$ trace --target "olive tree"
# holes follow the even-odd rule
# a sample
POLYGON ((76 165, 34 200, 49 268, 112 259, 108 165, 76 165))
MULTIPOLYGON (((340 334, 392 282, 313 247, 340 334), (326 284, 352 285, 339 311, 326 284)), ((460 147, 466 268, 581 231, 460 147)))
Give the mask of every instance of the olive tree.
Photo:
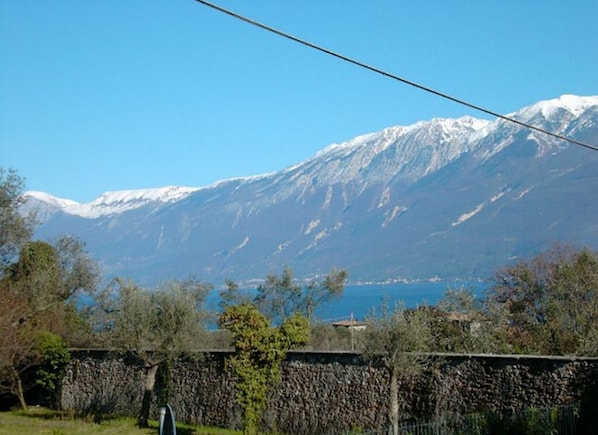
POLYGON ((6 266, 16 259, 19 250, 24 243, 30 240, 35 224, 35 216, 33 213, 23 214, 20 207, 27 201, 23 194, 24 186, 24 179, 19 176, 16 171, 11 169, 7 170, 0 167, 0 277, 6 266))
POLYGON ((303 286, 294 276, 291 268, 285 267, 281 275, 269 274, 263 284, 259 285, 253 297, 241 292, 237 284, 231 281, 227 281, 227 289, 221 293, 222 307, 251 303, 255 305, 267 318, 277 323, 297 312, 301 313, 311 321, 315 314, 317 307, 329 302, 342 295, 348 275, 346 271, 334 269, 320 280, 313 279, 303 286))
POLYGON ((138 419, 139 427, 147 427, 151 400, 155 384, 159 364, 172 360, 183 353, 197 350, 204 336, 204 330, 202 324, 204 317, 202 306, 210 287, 194 280, 180 281, 171 281, 152 291, 141 287, 131 282, 124 282, 119 280, 117 292, 109 308, 108 324, 111 341, 117 348, 134 353, 143 361, 146 373, 144 391, 138 419))
POLYGON ((400 415, 399 390, 399 380, 411 381, 424 370, 429 360, 429 356, 424 352, 429 352, 433 341, 432 329, 430 323, 429 312, 425 309, 407 310, 403 304, 399 304, 391 309, 387 304, 383 304, 381 308, 368 318, 364 339, 365 347, 365 354, 370 360, 381 361, 384 367, 388 370, 390 379, 389 392, 389 417, 393 434, 398 435, 400 415))

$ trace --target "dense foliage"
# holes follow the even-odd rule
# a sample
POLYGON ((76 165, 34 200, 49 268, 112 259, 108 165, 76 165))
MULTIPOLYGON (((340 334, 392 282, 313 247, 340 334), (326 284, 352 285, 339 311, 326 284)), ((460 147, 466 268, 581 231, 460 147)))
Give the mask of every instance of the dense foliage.
POLYGON ((43 360, 36 372, 36 384, 43 388, 47 395, 53 394, 58 388, 64 374, 66 366, 71 360, 71 355, 63 339, 58 335, 47 332, 39 333, 37 348, 43 360))
POLYGON ((493 284, 488 295, 488 302, 499 305, 503 311, 505 323, 504 334, 512 352, 523 352, 565 355, 598 355, 598 254, 588 249, 577 250, 569 246, 557 245, 529 260, 524 260, 514 265, 503 268, 493 278, 493 284))
POLYGON ((244 433, 258 433, 262 412, 267 408, 268 388, 280 380, 280 365, 286 354, 290 349, 305 345, 309 339, 309 325, 307 320, 303 315, 296 313, 286 318, 279 327, 273 327, 265 316, 252 304, 228 306, 220 316, 220 325, 232 332, 232 343, 235 350, 234 356, 229 359, 229 364, 236 381, 237 400, 243 411, 244 433))

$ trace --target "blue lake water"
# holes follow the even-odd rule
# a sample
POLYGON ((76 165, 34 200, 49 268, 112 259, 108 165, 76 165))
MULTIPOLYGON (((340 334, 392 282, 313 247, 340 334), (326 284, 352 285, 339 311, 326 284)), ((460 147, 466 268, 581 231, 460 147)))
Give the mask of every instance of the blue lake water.
MULTIPOLYGON (((367 285, 356 285, 346 286, 341 297, 319 307, 316 311, 316 318, 327 321, 346 319, 352 317, 361 320, 371 313, 374 308, 379 308, 385 300, 391 306, 402 301, 406 307, 413 308, 423 304, 436 304, 444 295, 447 288, 458 288, 463 287, 472 288, 476 294, 480 294, 484 287, 483 283, 477 282, 415 282, 413 283, 377 284, 367 285)), ((217 309, 219 300, 219 291, 211 291, 207 301, 209 309, 217 309)))
MULTIPOLYGON (((342 297, 320 307, 317 311, 317 317, 323 320, 335 320, 352 316, 356 319, 362 320, 376 308, 380 308, 383 303, 387 303, 391 306, 401 302, 408 308, 413 308, 425 304, 436 304, 444 295, 447 288, 459 288, 465 284, 459 283, 433 282, 418 282, 414 283, 385 284, 375 285, 346 286, 342 297)), ((480 283, 467 283, 466 286, 473 288, 477 294, 480 290, 480 283)))

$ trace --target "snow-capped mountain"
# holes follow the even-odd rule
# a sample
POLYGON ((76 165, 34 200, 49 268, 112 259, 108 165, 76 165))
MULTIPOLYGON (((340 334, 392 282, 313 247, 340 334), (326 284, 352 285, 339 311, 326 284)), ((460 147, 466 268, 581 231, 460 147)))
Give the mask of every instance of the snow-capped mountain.
MULTIPOLYGON (((408 126, 392 127, 325 148, 311 158, 275 173, 227 180, 202 188, 173 187, 107 193, 87 205, 30 192, 30 206, 42 211, 43 221, 36 234, 42 239, 69 232, 81 238, 109 274, 125 275, 149 284, 167 278, 194 275, 219 286, 226 277, 239 281, 263 277, 288 265, 301 277, 329 272, 332 267, 347 268, 353 280, 484 277, 514 258, 532 254, 558 240, 598 247, 598 206, 593 199, 598 181, 598 153, 528 129, 503 119, 488 121, 465 117, 457 119, 435 119, 408 126)), ((558 99, 536 103, 508 116, 560 134, 598 145, 598 97, 563 96, 558 99)))
POLYGON ((183 199, 190 194, 200 189, 198 188, 171 186, 166 187, 149 189, 126 190, 107 192, 103 194, 90 203, 82 204, 71 200, 58 198, 43 192, 31 191, 27 192, 26 196, 40 207, 45 204, 51 209, 63 211, 65 213, 86 218, 97 218, 103 216, 109 216, 122 213, 146 206, 151 205, 157 207, 183 199))

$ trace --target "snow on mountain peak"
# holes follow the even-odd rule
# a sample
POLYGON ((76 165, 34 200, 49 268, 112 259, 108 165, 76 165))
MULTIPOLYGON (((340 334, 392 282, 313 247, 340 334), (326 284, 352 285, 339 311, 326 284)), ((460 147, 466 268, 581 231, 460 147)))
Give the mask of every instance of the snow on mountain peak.
POLYGON ((167 187, 144 189, 112 191, 106 192, 101 195, 92 202, 65 208, 64 212, 89 218, 120 213, 138 208, 153 202, 162 203, 167 203, 179 201, 200 188, 191 187, 167 186, 167 187))
POLYGON ((174 186, 169 186, 160 188, 110 191, 104 193, 92 202, 93 205, 104 205, 128 203, 140 201, 145 202, 155 201, 158 202, 173 202, 178 200, 199 189, 198 188, 174 186))
POLYGON ((44 192, 38 191, 27 191, 24 196, 29 199, 30 198, 47 204, 54 207, 59 208, 73 207, 74 206, 81 205, 77 202, 72 200, 59 198, 44 192))
POLYGON ((314 155, 314 158, 319 158, 327 154, 335 152, 344 151, 348 151, 354 148, 361 146, 366 143, 371 139, 376 137, 379 133, 370 133, 362 135, 353 138, 340 144, 336 143, 331 144, 319 151, 314 155))
POLYGON ((592 107, 598 106, 598 96, 580 96, 565 94, 558 98, 542 101, 520 110, 510 115, 516 116, 519 119, 528 120, 537 115, 540 114, 546 119, 550 118, 559 111, 562 110, 568 111, 572 116, 577 117, 587 110, 592 107))
POLYGON ((559 109, 564 109, 570 112, 573 116, 578 117, 585 111, 591 107, 598 106, 598 96, 587 96, 563 95, 556 99, 550 100, 540 103, 542 112, 546 118, 559 109))
POLYGON ((454 131, 461 131, 464 129, 477 130, 485 126, 489 122, 485 120, 474 118, 470 116, 465 116, 458 118, 434 118, 428 121, 421 121, 411 125, 412 126, 405 127, 406 131, 435 128, 443 130, 447 132, 454 131))
POLYGON ((299 185, 302 192, 306 192, 313 188, 312 174, 317 171, 319 184, 354 183, 364 189, 368 186, 394 177, 411 182, 437 170, 463 153, 469 151, 469 138, 475 131, 485 128, 489 121, 466 117, 454 119, 437 118, 427 121, 423 121, 407 126, 399 126, 389 127, 377 132, 362 135, 345 142, 328 146, 311 158, 286 169, 283 173, 292 173, 285 195, 289 195, 299 185))
POLYGON ((173 186, 149 189, 125 190, 105 192, 93 201, 88 203, 81 203, 71 200, 58 198, 47 193, 35 191, 30 191, 26 192, 26 197, 36 200, 49 206, 54 209, 59 209, 68 214, 88 218, 95 218, 106 215, 112 215, 135 209, 151 203, 169 203, 178 201, 201 188, 173 186))
POLYGON ((331 144, 317 153, 313 158, 318 158, 331 153, 347 153, 359 147, 366 146, 385 147, 408 135, 415 135, 422 132, 426 133, 431 132, 438 135, 437 139, 441 142, 452 140, 456 136, 470 134, 485 127, 489 121, 468 116, 457 118, 436 118, 426 121, 420 121, 407 126, 395 126, 386 128, 378 132, 370 133, 361 135, 340 144, 331 144))

